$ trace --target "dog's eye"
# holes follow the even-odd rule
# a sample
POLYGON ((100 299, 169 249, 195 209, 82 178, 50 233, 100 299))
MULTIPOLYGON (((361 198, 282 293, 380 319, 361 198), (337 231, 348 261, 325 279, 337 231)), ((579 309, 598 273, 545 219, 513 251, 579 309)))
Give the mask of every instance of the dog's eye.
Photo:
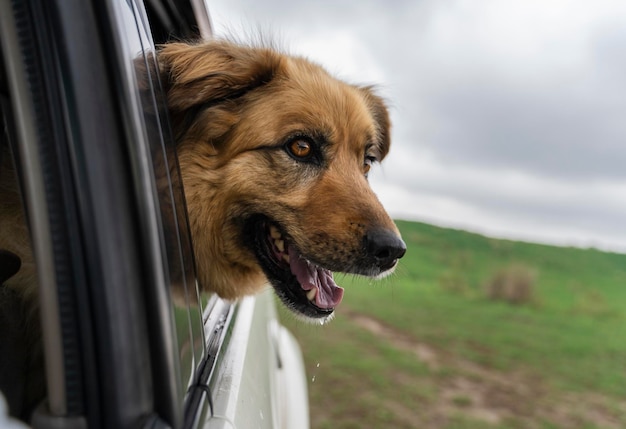
POLYGON ((305 140, 299 139, 288 144, 287 147, 288 151, 295 157, 303 160, 309 158, 313 152, 313 148, 311 143, 305 140))
POLYGON ((367 177, 372 165, 376 160, 376 158, 371 156, 366 156, 364 161, 363 172, 364 170, 364 175, 367 177))

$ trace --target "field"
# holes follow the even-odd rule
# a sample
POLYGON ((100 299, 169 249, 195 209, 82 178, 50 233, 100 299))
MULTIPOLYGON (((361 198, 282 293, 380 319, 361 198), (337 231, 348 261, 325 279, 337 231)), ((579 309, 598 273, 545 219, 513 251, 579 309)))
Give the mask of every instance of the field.
POLYGON ((282 310, 281 319, 300 341, 308 374, 312 428, 317 429, 378 428, 500 428, 581 429, 626 427, 626 255, 607 253, 592 249, 563 248, 488 238, 479 235, 412 222, 398 222, 409 251, 392 277, 378 282, 350 277, 337 279, 347 289, 334 321, 321 327, 302 324, 282 310))

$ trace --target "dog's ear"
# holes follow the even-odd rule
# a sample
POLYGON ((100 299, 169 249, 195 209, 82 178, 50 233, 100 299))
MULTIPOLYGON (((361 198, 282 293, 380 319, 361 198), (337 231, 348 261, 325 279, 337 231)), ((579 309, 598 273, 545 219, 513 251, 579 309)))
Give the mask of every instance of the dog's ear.
POLYGON ((171 111, 178 112, 203 104, 210 104, 238 97, 271 81, 279 70, 281 63, 281 56, 269 49, 253 48, 222 41, 213 41, 199 44, 173 43, 161 45, 158 55, 159 65, 168 96, 168 104, 171 111))
POLYGON ((378 143, 380 154, 380 161, 388 154, 390 147, 390 134, 391 122, 386 104, 382 98, 374 93, 374 88, 370 86, 359 88, 363 94, 374 119, 377 125, 378 137, 378 143))

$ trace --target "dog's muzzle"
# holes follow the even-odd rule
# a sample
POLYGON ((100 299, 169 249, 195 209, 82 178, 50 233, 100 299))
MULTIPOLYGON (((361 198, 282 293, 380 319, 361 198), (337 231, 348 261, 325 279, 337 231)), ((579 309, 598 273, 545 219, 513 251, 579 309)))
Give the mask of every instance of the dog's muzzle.
POLYGON ((333 271, 362 275, 379 278, 390 274, 406 251, 406 245, 394 230, 375 228, 367 232, 363 238, 361 250, 344 261, 326 261, 327 266, 323 266, 317 261, 306 259, 293 241, 276 222, 262 215, 258 215, 248 220, 245 230, 246 241, 255 254, 260 266, 282 302, 295 313, 308 319, 325 320, 331 317, 335 308, 342 300, 345 291, 334 282, 333 271))

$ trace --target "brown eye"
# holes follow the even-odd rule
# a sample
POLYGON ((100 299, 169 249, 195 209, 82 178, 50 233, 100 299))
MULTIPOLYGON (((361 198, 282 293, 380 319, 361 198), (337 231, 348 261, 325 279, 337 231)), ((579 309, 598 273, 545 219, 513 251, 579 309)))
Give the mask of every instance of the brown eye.
POLYGON ((364 163, 363 170, 366 177, 367 177, 373 163, 374 161, 375 163, 375 158, 371 157, 366 157, 364 163))
POLYGON ((367 160, 366 161, 364 165, 364 174, 366 174, 367 175, 371 168, 371 161, 367 160))
POLYGON ((324 159, 320 144, 316 138, 306 135, 294 135, 282 146, 284 151, 292 158, 297 161, 304 164, 310 164, 318 166, 322 166, 324 159))
POLYGON ((312 147, 311 143, 304 140, 296 140, 289 144, 288 147, 290 151, 295 157, 302 158, 306 158, 310 156, 312 152, 312 147))

